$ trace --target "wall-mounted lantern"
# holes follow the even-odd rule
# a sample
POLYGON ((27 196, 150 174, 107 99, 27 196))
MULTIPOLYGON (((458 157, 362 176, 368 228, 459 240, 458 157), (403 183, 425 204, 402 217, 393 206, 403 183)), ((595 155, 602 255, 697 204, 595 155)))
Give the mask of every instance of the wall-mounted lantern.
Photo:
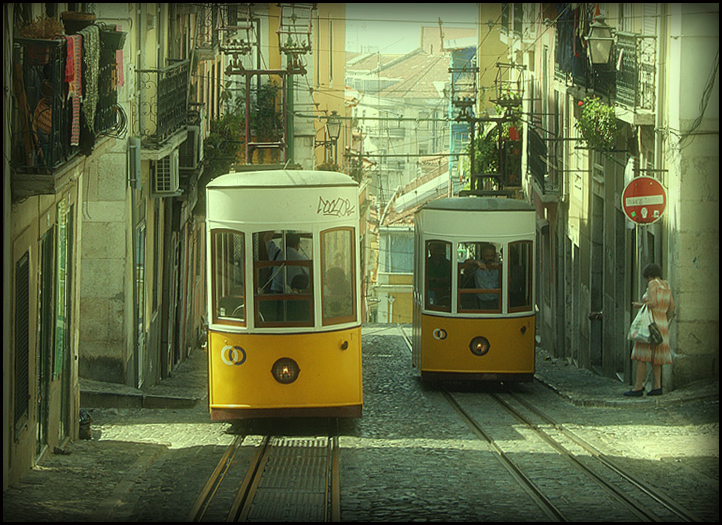
POLYGON ((331 114, 327 119, 325 124, 326 132, 330 140, 335 143, 338 139, 340 135, 341 127, 341 120, 334 109, 331 114))
MULTIPOLYGON (((325 140, 315 140, 315 146, 325 146, 327 151, 332 149, 333 155, 333 160, 335 163, 335 148, 340 135, 342 125, 342 121, 336 110, 333 110, 330 116, 326 117, 324 129, 325 140)), ((327 153, 325 158, 328 158, 327 153)))
POLYGON ((598 15, 593 24, 591 24, 588 36, 586 37, 588 53, 592 64, 605 64, 609 62, 614 39, 612 35, 612 28, 605 23, 605 17, 598 15))

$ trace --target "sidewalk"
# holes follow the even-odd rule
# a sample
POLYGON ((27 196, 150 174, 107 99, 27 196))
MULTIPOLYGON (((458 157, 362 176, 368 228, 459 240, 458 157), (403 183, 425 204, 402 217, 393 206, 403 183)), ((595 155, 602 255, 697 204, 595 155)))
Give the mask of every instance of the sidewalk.
MULTIPOLYGON (((535 379, 577 406, 625 406, 631 403, 653 405, 674 405, 695 400, 719 398, 719 380, 704 380, 667 392, 660 396, 635 398, 621 395, 631 387, 614 379, 600 376, 591 371, 578 368, 564 360, 553 357, 541 349, 537 349, 535 379)), ((81 408, 190 408, 207 399, 207 354, 204 347, 193 351, 189 357, 166 379, 144 391, 124 385, 80 379, 81 398, 81 408)))
MULTIPOLYGON (((603 377, 591 371, 578 368, 565 360, 552 357, 545 350, 537 349, 535 379, 548 387, 577 406, 626 406, 630 404, 639 404, 669 406, 697 400, 719 398, 719 380, 704 380, 667 392, 660 396, 626 397, 622 393, 631 389, 629 385, 611 378, 603 377)), ((645 390, 649 390, 652 386, 646 385, 645 390)))
POLYGON ((90 380, 81 378, 79 382, 80 390, 80 408, 168 408, 172 409, 193 408, 200 402, 206 400, 208 395, 207 376, 207 354, 205 348, 196 348, 170 375, 159 383, 143 390, 122 384, 90 380))

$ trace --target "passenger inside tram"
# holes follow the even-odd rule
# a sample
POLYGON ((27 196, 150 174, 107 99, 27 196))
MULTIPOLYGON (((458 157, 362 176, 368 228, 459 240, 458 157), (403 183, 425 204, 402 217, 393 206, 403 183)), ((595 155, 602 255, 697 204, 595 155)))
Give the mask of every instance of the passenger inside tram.
POLYGON ((259 325, 266 323, 288 322, 305 326, 312 323, 312 315, 313 293, 311 280, 312 262, 306 253, 312 253, 313 235, 289 231, 281 231, 279 235, 274 230, 254 234, 254 263, 257 274, 257 308, 259 325))
POLYGON ((339 267, 333 267, 324 271, 324 282, 323 307, 324 317, 338 317, 344 315, 350 315, 352 311, 351 306, 352 297, 350 288, 350 284, 343 269, 339 267))
POLYGON ((427 261, 426 265, 427 285, 428 294, 427 299, 427 307, 432 306, 450 306, 451 286, 451 272, 450 249, 450 242, 432 241, 427 243, 427 261))
MULTIPOLYGON (((268 239, 265 243, 269 260, 278 261, 305 261, 309 260, 301 248, 301 238, 297 233, 291 232, 285 232, 285 250, 281 249, 272 239, 273 232, 267 232, 268 239)), ((287 290, 286 285, 290 287, 296 277, 305 276, 305 281, 306 285, 303 289, 308 288, 308 269, 302 266, 290 265, 282 265, 274 272, 270 288, 271 292, 276 293, 283 293, 287 290)), ((300 284, 303 280, 297 280, 296 283, 300 284)))
POLYGON ((501 279, 501 259, 493 243, 474 243, 467 252, 472 255, 480 252, 480 260, 473 256, 466 259, 462 265, 463 270, 459 280, 459 289, 489 290, 491 293, 479 293, 471 294, 460 292, 461 310, 500 311, 501 279))

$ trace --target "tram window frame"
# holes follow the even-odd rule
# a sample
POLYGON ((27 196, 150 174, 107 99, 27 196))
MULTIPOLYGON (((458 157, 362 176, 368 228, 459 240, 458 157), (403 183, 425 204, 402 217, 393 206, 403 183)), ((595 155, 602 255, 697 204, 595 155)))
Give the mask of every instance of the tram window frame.
MULTIPOLYGON (((424 299, 425 309, 433 311, 447 312, 451 313, 452 303, 452 258, 453 248, 451 242, 437 239, 426 240, 425 245, 424 278, 424 299), (431 292, 432 292, 431 280, 432 278, 429 263, 431 259, 431 246, 434 245, 444 245, 448 263, 448 305, 436 304, 432 304, 431 292)), ((434 288, 439 289, 442 287, 435 287, 434 288)), ((433 277, 438 279, 440 277, 433 277)))
POLYGON ((508 290, 507 294, 508 308, 508 312, 519 312, 532 311, 533 307, 533 300, 532 296, 533 288, 532 276, 533 258, 533 242, 530 240, 522 240, 520 241, 509 242, 508 246, 509 250, 508 273, 508 290), (525 301, 523 304, 512 300, 512 295, 517 287, 513 281, 520 275, 525 277, 524 282, 525 290, 522 291, 525 297, 525 301), (519 256, 525 259, 521 264, 515 264, 515 259, 519 256), (514 269, 521 266, 523 273, 519 275, 514 269), (514 253, 517 247, 520 247, 523 252, 518 254, 514 253))
MULTIPOLYGON (((487 241, 473 240, 473 241, 458 242, 457 247, 457 313, 502 313, 504 258, 504 244, 487 241), (482 252, 485 245, 491 245, 495 248, 498 264, 498 288, 477 288, 465 287, 469 282, 469 277, 464 276, 464 270, 470 267, 470 260, 479 261, 482 256, 482 252), (478 295, 495 295, 497 299, 497 308, 482 308, 478 295), (464 251, 467 255, 463 261, 459 262, 464 251)), ((476 285, 476 278, 472 276, 474 280, 473 284, 476 285)))
POLYGON ((315 322, 315 311, 313 268, 314 236, 312 232, 291 230, 253 232, 253 290, 255 317, 255 326, 261 328, 292 327, 313 327, 315 322), (284 292, 271 291, 275 274, 273 268, 285 268, 284 276, 288 275, 287 270, 292 267, 306 268, 307 279, 306 287, 301 290, 292 289, 284 278, 284 292), (289 234, 298 235, 302 244, 301 251, 308 259, 304 260, 284 259, 276 258, 281 254, 285 254, 285 250, 279 247, 275 239, 280 239, 281 246, 286 245, 286 239, 289 234), (278 252, 271 257, 267 249, 269 241, 274 243, 278 252), (264 309, 266 314, 273 310, 277 317, 266 320, 264 314, 264 309), (303 316, 290 319, 299 314, 303 316), (271 303, 277 303, 275 307, 271 303))
POLYGON ((356 274, 355 269, 356 265, 355 234, 355 227, 338 227, 320 231, 321 249, 321 301, 322 325, 326 326, 357 321, 356 274), (331 273, 334 269, 339 269, 345 273, 343 284, 350 296, 350 313, 343 315, 330 315, 332 302, 331 297, 338 294, 330 294, 332 280, 337 280, 331 273), (338 246, 339 241, 332 242, 331 236, 339 233, 347 234, 347 238, 339 240, 344 246, 338 246), (346 264, 346 269, 341 265, 346 264), (335 249, 335 253, 330 252, 335 249))
POLYGON ((216 229, 211 231, 212 275, 212 286, 213 322, 216 323, 237 326, 246 326, 245 257, 245 234, 236 230, 224 229, 216 229), (239 301, 234 310, 234 314, 240 307, 241 317, 221 313, 221 303, 227 299, 239 301), (238 238, 238 242, 234 242, 231 237, 226 240, 226 236, 234 236, 238 238), (234 252, 237 246, 240 250, 240 256, 234 252), (240 289, 240 294, 234 294, 234 289, 240 289), (230 248, 229 239, 233 244, 233 253, 230 248), (227 279, 219 278, 225 274, 227 274, 227 279), (233 275, 228 275, 232 268, 233 275), (236 276, 241 282, 236 281, 236 276))

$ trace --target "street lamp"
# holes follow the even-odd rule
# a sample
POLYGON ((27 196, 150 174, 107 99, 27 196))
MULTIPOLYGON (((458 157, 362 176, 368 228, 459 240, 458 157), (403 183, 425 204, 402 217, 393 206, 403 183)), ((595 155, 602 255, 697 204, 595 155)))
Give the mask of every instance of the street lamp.
POLYGON ((326 132, 328 136, 332 142, 336 142, 340 136, 341 126, 341 121, 336 111, 334 109, 330 115, 326 120, 325 126, 326 128, 326 132))
POLYGON ((588 52, 592 64, 605 64, 609 61, 614 40, 612 36, 612 28, 607 25, 604 21, 605 17, 598 15, 593 24, 591 24, 589 33, 586 39, 588 46, 588 52))
POLYGON ((334 156, 333 161, 336 162, 335 156, 335 147, 340 135, 342 123, 341 119, 335 110, 333 110, 330 116, 326 117, 325 128, 325 136, 326 140, 320 141, 316 141, 315 145, 318 146, 322 145, 329 149, 334 148, 334 156))

